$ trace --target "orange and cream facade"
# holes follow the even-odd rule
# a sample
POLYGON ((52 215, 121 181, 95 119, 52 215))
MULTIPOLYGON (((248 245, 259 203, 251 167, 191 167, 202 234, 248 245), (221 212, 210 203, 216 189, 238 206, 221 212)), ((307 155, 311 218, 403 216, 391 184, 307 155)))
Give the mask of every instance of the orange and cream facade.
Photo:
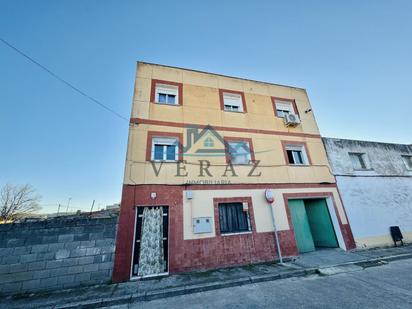
POLYGON ((293 256, 325 246, 334 246, 349 249, 354 247, 352 232, 331 170, 307 94, 304 89, 154 64, 138 62, 128 143, 113 276, 115 282, 125 281, 131 278, 150 276, 276 260, 279 256, 276 248, 274 223, 278 231, 282 256, 293 256), (264 198, 267 190, 273 195, 274 200, 271 204, 264 198), (321 239, 326 230, 330 234, 327 240, 321 239))

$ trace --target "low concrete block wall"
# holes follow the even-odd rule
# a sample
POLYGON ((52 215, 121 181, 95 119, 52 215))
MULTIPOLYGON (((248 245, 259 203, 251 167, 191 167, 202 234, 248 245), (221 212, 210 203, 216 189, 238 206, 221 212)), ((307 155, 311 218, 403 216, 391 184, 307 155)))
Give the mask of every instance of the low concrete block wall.
POLYGON ((0 294, 14 294, 53 290, 84 285, 93 285, 110 281, 113 265, 117 220, 117 216, 94 219, 85 217, 65 218, 60 218, 31 222, 7 224, 0 224, 0 294))

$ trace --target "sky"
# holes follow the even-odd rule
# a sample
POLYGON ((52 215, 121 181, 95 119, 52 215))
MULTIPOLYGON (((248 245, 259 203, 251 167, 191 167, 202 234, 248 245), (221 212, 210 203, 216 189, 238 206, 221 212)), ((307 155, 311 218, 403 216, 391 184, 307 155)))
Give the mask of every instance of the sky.
MULTIPOLYGON (((159 1, 64 0, 56 1, 0 0, 0 37, 13 45, 73 85, 126 118, 130 117, 136 61, 144 61, 305 88, 308 93, 322 136, 411 144, 412 118, 412 1, 159 1)), ((70 197, 70 210, 89 210, 95 199, 95 209, 120 201, 128 132, 128 122, 112 114, 57 80, 0 41, 0 185, 30 183, 42 197, 42 212, 56 212, 59 203, 65 208, 70 197)))

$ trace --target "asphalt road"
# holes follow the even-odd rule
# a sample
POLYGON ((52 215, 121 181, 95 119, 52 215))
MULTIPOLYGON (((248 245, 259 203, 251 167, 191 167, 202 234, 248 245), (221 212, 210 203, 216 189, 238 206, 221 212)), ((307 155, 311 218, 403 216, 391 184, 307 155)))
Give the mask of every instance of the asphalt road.
POLYGON ((407 260, 395 261, 383 266, 367 268, 363 270, 338 274, 329 276, 316 276, 304 278, 294 278, 261 283, 174 297, 113 307, 111 308, 154 308, 158 309, 165 308, 211 308, 215 309, 220 308, 412 308, 412 259, 407 260))

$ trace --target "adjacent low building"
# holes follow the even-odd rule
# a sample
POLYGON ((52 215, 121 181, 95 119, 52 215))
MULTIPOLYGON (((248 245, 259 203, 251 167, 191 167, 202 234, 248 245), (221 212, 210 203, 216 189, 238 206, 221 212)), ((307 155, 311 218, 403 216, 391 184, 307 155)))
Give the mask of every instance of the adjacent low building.
POLYGON ((279 256, 275 243, 274 221, 279 232, 280 245, 283 255, 291 256, 325 247, 354 248, 354 243, 350 227, 327 158, 312 109, 305 89, 179 68, 139 62, 137 71, 128 143, 113 276, 115 282, 144 277, 276 260, 279 256), (269 204, 265 198, 265 191, 274 197, 274 202, 269 204))
POLYGON ((344 203, 357 247, 362 248, 393 245, 389 226, 399 226, 406 242, 412 242, 412 146, 409 145, 340 139, 334 138, 323 138, 324 145, 344 203))

